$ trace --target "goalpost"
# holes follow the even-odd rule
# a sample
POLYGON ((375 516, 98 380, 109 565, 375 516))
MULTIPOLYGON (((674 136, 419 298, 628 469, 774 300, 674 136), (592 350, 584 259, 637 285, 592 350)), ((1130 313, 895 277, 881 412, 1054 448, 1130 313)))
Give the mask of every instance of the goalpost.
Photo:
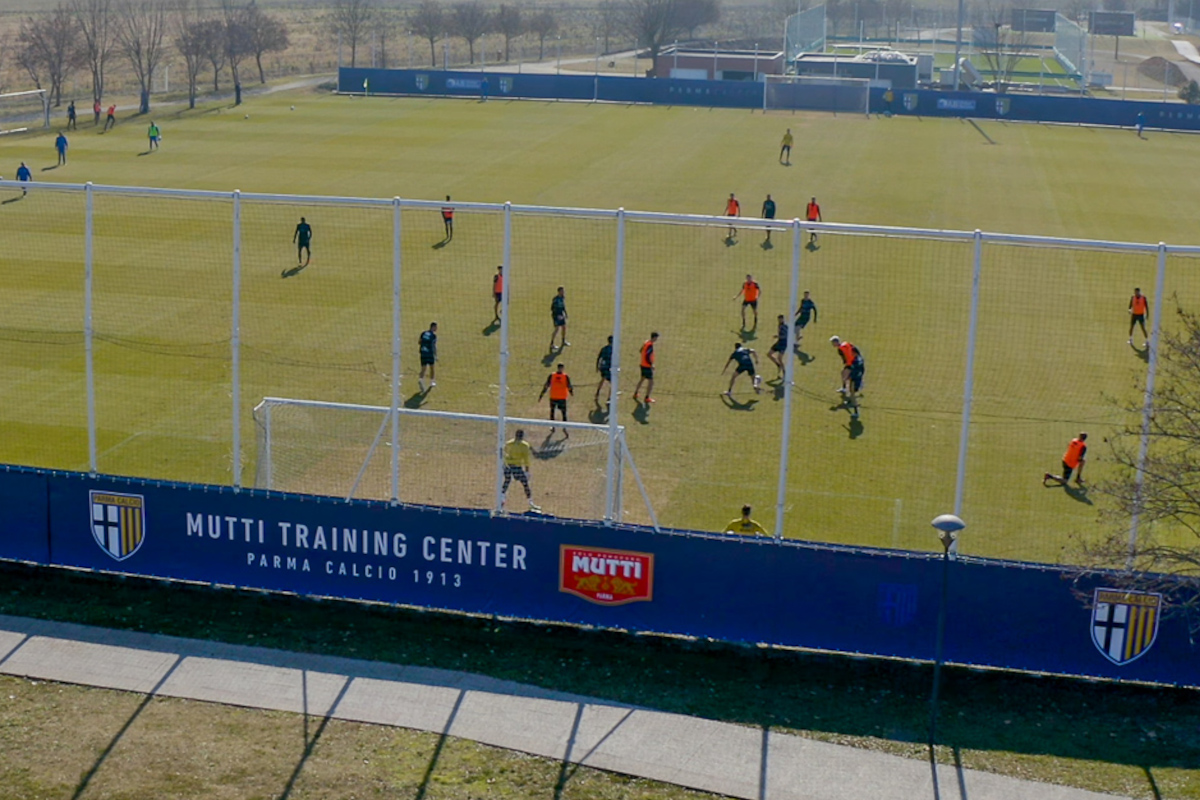
POLYGON ((810 75, 767 75, 764 82, 763 99, 763 110, 814 110, 855 113, 869 115, 869 89, 870 83, 869 79, 810 75))
POLYGON ((44 88, 27 91, 0 93, 0 135, 24 132, 34 128, 50 128, 50 105, 48 93, 44 88))
MULTIPOLYGON (((392 500, 392 411, 391 407, 266 397, 253 410, 257 433, 255 488, 356 499, 392 500)), ((495 442, 499 417, 399 407, 399 446, 395 466, 399 474, 398 499, 409 504, 495 510, 495 479, 499 456, 495 442)), ((657 529, 657 520, 624 438, 624 427, 616 427, 616 462, 610 475, 608 463, 610 428, 606 425, 506 417, 505 428, 508 439, 520 428, 535 452, 530 481, 534 501, 555 517, 606 520, 609 480, 614 486, 613 522, 626 520, 622 497, 626 470, 634 479, 646 506, 648 521, 657 529)), ((509 487, 509 509, 525 508, 524 489, 516 482, 509 487)))

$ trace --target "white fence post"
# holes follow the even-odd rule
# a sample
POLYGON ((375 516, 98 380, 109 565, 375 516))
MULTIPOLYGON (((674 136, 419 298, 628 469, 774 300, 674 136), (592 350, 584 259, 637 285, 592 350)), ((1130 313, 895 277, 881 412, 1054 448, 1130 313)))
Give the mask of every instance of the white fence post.
POLYGON ((392 349, 391 455, 391 500, 393 504, 399 503, 399 415, 401 372, 401 235, 402 216, 400 198, 393 197, 393 251, 392 278, 393 282, 392 303, 393 326, 392 349))
POLYGON ((963 406, 956 479, 954 503, 954 513, 959 517, 962 513, 968 451, 970 425, 973 396, 974 369, 982 262, 982 232, 977 229, 974 233, 973 270, 963 396, 963 406))
POLYGON ((610 365, 610 390, 608 410, 609 438, 606 477, 606 492, 605 521, 610 524, 620 522, 616 488, 616 483, 620 480, 618 460, 619 430, 616 411, 618 403, 618 385, 620 370, 620 357, 625 241, 625 208, 619 208, 616 216, 617 236, 615 267, 612 358, 610 365))
POLYGON ((84 296, 84 333, 87 409, 88 459, 90 473, 94 475, 98 472, 97 455, 97 443, 93 338, 93 282, 94 254, 93 247, 94 237, 93 184, 89 181, 85 186, 85 257, 84 296))
POLYGON ((1142 428, 1135 478, 1135 488, 1134 505, 1131 521, 1127 560, 1127 567, 1132 568, 1138 537, 1145 469, 1151 430, 1151 421, 1153 414, 1154 396, 1161 328, 1162 309, 1164 302, 1166 259, 1166 245, 1160 242, 1158 246, 1156 282, 1151 337, 1149 345, 1148 364, 1144 400, 1142 428))
POLYGON ((233 211, 232 290, 231 357, 232 385, 232 483, 235 488, 242 488, 241 455, 240 378, 240 311, 241 245, 241 193, 236 189, 233 193, 233 211))
POLYGON ((510 202, 504 204, 503 278, 501 304, 499 393, 497 417, 497 441, 494 502, 493 513, 500 513, 503 502, 504 448, 506 441, 506 432, 505 419, 508 393, 507 380, 509 352, 508 334, 509 330, 509 301, 513 276, 511 266, 512 222, 512 206, 510 202))
POLYGON ((790 441, 796 336, 796 332, 793 315, 798 304, 800 270, 803 232, 800 221, 797 217, 792 223, 793 246, 789 304, 786 319, 788 326, 787 340, 788 344, 784 381, 784 402, 781 433, 779 472, 776 506, 776 515, 774 535, 777 541, 782 541, 784 534, 784 527, 790 450, 789 445, 790 441))

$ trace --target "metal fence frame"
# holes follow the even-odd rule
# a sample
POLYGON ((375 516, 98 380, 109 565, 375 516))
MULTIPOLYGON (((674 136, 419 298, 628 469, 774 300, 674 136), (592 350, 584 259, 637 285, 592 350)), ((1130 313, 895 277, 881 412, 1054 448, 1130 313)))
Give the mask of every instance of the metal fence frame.
MULTIPOLYGON (((232 239, 231 262, 232 293, 231 360, 233 461, 231 485, 243 487, 240 376, 241 211, 243 202, 302 203, 393 209, 391 409, 391 501, 399 503, 399 412, 402 369, 401 314, 402 239, 401 214, 402 209, 439 211, 445 203, 423 200, 231 192, 85 184, 58 184, 0 181, 0 189, 26 189, 31 192, 82 192, 84 196, 84 339, 89 471, 98 474, 93 300, 94 196, 102 195, 221 200, 230 202, 232 239)), ((792 234, 790 309, 797 307, 802 263, 802 240, 809 232, 973 242, 969 324, 963 382, 963 402, 953 509, 962 514, 973 396, 976 341, 984 243, 1024 245, 1157 255, 1157 270, 1139 453, 1135 481, 1140 491, 1150 436, 1168 254, 1200 256, 1200 247, 967 231, 785 220, 742 219, 739 226, 792 234)), ((627 222, 715 227, 728 227, 728 217, 605 209, 573 208, 455 201, 456 210, 503 214, 504 221, 503 266, 510 277, 513 215, 550 216, 614 221, 615 255, 613 355, 610 397, 615 405, 620 390, 621 362, 621 316, 627 222)), ((790 431, 795 377, 795 328, 789 324, 774 538, 782 541, 785 523, 790 431)), ((503 284, 500 334, 498 418, 495 458, 496 489, 493 513, 500 511, 507 400, 509 279, 503 284)), ((620 432, 615 415, 610 416, 606 480, 605 523, 616 525, 615 500, 620 432)), ((1135 506, 1128 539, 1131 553, 1136 546, 1140 519, 1135 506)))

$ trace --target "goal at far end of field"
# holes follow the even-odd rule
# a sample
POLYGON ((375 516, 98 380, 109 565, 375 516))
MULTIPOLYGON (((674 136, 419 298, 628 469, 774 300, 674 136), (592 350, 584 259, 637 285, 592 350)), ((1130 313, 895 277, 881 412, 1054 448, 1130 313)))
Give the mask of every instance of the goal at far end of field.
POLYGON ((0 93, 0 135, 4 135, 23 132, 30 130, 50 127, 50 104, 48 94, 44 88, 17 92, 0 93))

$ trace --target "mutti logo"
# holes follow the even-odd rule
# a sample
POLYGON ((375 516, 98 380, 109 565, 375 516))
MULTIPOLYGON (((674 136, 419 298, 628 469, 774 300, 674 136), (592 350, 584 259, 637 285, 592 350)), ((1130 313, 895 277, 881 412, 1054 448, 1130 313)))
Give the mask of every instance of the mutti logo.
POLYGON ((639 601, 651 601, 653 594, 654 554, 560 545, 560 590, 601 605, 616 605, 639 601))

